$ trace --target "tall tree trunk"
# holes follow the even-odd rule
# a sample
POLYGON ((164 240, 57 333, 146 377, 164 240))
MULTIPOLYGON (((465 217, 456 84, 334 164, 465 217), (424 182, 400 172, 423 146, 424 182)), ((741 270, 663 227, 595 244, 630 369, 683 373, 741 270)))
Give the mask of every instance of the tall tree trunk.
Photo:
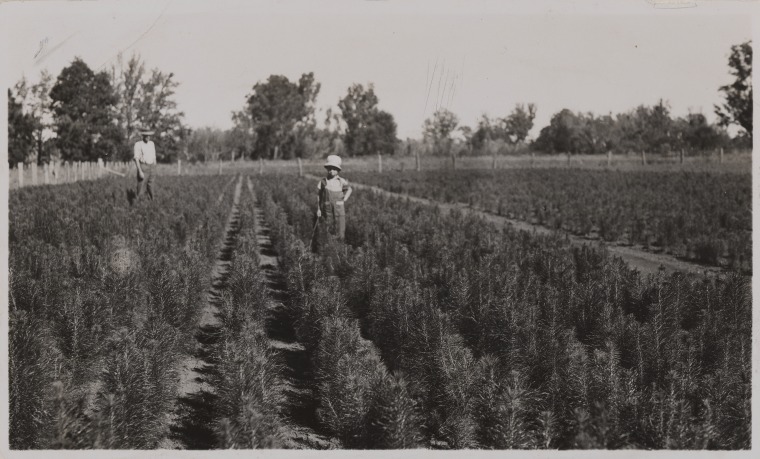
POLYGON ((40 130, 37 135, 37 164, 40 165, 43 163, 43 146, 42 135, 42 131, 40 130))

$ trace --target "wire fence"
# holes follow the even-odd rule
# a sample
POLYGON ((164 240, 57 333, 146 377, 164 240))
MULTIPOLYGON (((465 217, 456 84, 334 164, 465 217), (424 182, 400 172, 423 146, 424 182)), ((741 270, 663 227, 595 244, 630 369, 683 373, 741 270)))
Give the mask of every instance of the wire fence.
MULTIPOLYGON (((399 156, 350 157, 343 160, 343 171, 372 172, 417 171, 465 169, 552 168, 578 168, 589 169, 708 172, 751 173, 752 154, 748 151, 725 153, 718 151, 696 155, 686 155, 679 153, 665 155, 641 153, 637 154, 577 155, 544 155, 538 154, 446 157, 413 155, 399 156)), ((20 163, 10 171, 9 184, 11 189, 30 186, 53 185, 113 177, 124 177, 136 173, 133 162, 53 162, 42 165, 20 163)), ((179 160, 174 163, 156 165, 156 175, 200 175, 237 173, 298 175, 309 174, 322 174, 324 159, 320 158, 298 159, 284 160, 242 160, 189 163, 179 160)))

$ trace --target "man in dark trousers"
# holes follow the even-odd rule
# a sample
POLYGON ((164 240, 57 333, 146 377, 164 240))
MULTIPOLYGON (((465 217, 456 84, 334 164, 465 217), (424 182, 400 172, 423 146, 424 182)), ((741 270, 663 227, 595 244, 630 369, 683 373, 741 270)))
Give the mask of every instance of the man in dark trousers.
POLYGON ((155 146, 151 138, 155 132, 148 130, 141 131, 142 140, 135 143, 134 148, 134 160, 137 171, 137 176, 136 199, 140 197, 142 190, 143 183, 145 183, 146 189, 150 200, 154 200, 153 187, 153 175, 156 162, 156 155, 155 146))

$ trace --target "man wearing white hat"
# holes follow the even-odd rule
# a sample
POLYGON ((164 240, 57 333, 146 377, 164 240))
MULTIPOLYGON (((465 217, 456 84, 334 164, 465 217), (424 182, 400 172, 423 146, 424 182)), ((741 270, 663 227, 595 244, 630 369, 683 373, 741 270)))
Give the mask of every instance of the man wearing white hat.
POLYGON ((153 178, 153 169, 156 162, 156 155, 155 146, 150 137, 155 133, 149 130, 141 130, 142 139, 134 144, 134 160, 137 171, 137 178, 136 197, 139 198, 142 190, 143 181, 145 183, 147 192, 150 200, 154 198, 152 186, 153 178))
POLYGON ((320 218, 324 215, 324 219, 333 230, 333 233, 337 228, 337 233, 338 239, 343 240, 345 237, 345 227, 346 223, 344 203, 348 200, 352 192, 347 180, 339 176, 341 169, 341 158, 336 155, 329 155, 324 166, 327 171, 327 176, 321 179, 318 185, 318 198, 317 217, 320 218))

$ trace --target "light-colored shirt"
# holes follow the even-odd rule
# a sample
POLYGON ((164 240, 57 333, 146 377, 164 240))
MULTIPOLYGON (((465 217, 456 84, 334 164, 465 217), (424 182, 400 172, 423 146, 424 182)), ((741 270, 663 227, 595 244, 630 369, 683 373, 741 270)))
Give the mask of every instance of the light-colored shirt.
POLYGON ((143 142, 145 141, 141 140, 136 142, 134 148, 134 158, 141 163, 148 164, 156 164, 156 155, 155 146, 153 141, 143 142))
MULTIPOLYGON (((347 180, 339 176, 337 176, 331 179, 326 179, 325 189, 329 191, 341 191, 345 192, 349 188, 347 180)), ((317 185, 318 190, 321 190, 321 186, 322 180, 320 180, 317 185)))

